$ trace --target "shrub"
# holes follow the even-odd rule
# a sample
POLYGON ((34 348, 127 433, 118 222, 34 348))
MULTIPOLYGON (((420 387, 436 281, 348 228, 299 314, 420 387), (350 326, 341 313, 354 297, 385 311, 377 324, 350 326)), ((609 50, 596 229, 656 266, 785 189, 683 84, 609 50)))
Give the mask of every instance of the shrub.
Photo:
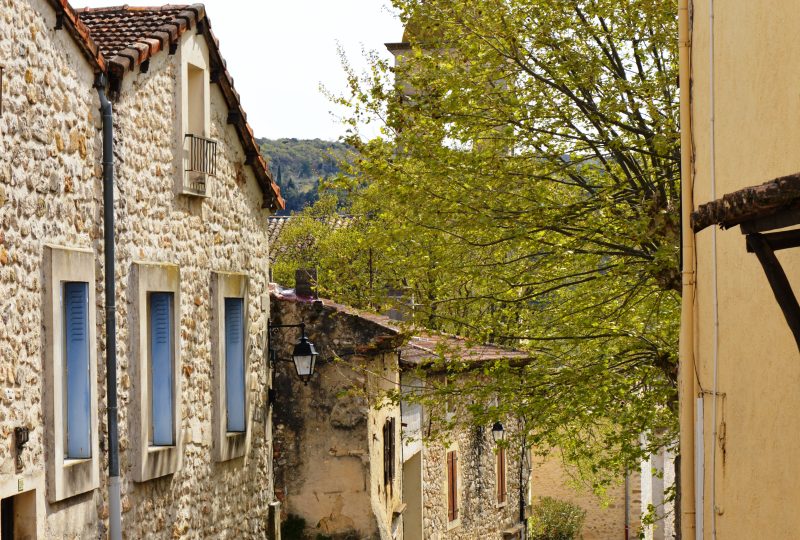
POLYGON ((548 497, 543 497, 532 507, 532 515, 529 521, 529 540, 574 540, 579 538, 586 516, 586 511, 572 503, 548 497))

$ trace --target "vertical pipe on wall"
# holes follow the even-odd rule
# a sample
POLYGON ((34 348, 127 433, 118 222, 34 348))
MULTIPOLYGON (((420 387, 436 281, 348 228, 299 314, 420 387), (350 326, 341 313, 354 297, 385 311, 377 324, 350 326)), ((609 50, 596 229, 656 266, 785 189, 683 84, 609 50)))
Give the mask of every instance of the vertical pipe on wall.
POLYGON ((683 538, 690 539, 695 537, 696 519, 695 482, 695 428, 695 397, 694 308, 696 279, 695 270, 695 237, 690 225, 690 216, 693 209, 693 145, 691 103, 692 74, 691 59, 692 46, 691 39, 691 23, 689 9, 689 0, 679 0, 679 56, 681 155, 682 287, 681 328, 679 351, 679 411, 681 431, 680 436, 680 468, 678 472, 680 480, 680 491, 679 526, 683 538))
POLYGON ((696 510, 694 527, 696 540, 703 540, 704 532, 704 460, 705 456, 704 451, 704 406, 703 397, 702 395, 696 399, 696 414, 694 431, 695 439, 695 506, 696 510))
POLYGON ((113 141, 113 112, 112 105, 105 93, 106 78, 102 75, 97 77, 96 86, 101 105, 103 132, 103 199, 105 299, 107 408, 109 469, 109 539, 114 540, 121 540, 121 494, 119 472, 117 398, 116 363, 115 282, 114 196, 113 141))

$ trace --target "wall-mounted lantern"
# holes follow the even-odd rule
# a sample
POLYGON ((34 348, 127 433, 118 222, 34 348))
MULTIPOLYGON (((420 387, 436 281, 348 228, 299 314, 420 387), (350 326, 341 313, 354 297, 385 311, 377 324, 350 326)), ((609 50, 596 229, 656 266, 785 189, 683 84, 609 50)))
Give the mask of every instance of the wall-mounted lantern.
POLYGON ((268 352, 271 368, 278 362, 276 351, 272 348, 272 338, 279 328, 301 328, 301 335, 293 350, 292 359, 298 376, 306 386, 314 373, 316 361, 318 354, 313 344, 305 335, 305 323, 291 324, 274 324, 268 320, 268 333, 269 337, 268 352))
POLYGON ((16 427, 14 430, 14 445, 16 452, 16 466, 17 472, 21 472, 22 468, 22 461, 21 457, 22 451, 29 440, 29 428, 25 427, 16 427))
POLYGON ((505 437, 505 432, 503 424, 498 421, 493 424, 492 429, 492 436, 496 444, 497 444, 503 441, 505 437))

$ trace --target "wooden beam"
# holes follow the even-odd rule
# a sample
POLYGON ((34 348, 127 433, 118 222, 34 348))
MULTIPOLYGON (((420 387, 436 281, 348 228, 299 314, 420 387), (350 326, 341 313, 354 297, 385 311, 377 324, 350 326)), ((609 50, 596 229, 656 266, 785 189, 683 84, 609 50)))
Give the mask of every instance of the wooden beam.
POLYGON ((794 336, 797 346, 800 351, 800 307, 785 273, 772 248, 762 234, 753 233, 746 236, 748 250, 755 253, 764 270, 775 297, 794 336))
MULTIPOLYGON (((776 233, 766 233, 761 235, 773 251, 790 248, 800 247, 800 229, 795 229, 795 230, 775 232, 776 233)), ((747 251, 752 253, 753 251, 748 242, 747 251)))

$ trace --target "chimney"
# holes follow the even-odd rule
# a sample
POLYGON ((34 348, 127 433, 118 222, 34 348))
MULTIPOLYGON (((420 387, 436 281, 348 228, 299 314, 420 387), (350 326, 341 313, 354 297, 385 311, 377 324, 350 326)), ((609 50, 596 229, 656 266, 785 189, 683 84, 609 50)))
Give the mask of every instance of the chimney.
POLYGON ((316 286, 317 284, 317 272, 315 268, 313 269, 298 269, 295 273, 295 294, 300 297, 317 298, 316 286))

